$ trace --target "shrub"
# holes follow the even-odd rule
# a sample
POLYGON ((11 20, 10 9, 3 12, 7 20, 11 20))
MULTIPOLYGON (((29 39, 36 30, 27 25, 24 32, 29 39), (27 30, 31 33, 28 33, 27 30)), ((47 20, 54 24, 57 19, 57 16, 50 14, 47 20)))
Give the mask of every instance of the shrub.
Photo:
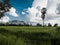
POLYGON ((49 22, 48 25, 48 27, 51 27, 52 26, 49 22))
POLYGON ((54 24, 54 27, 57 27, 58 25, 59 24, 54 24))
POLYGON ((43 26, 41 24, 37 23, 37 26, 43 26))

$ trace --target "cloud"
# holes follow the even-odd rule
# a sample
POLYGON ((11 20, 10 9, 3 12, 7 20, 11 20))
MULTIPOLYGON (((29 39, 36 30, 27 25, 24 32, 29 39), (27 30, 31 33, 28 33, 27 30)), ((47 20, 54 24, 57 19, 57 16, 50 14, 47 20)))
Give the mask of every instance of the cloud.
POLYGON ((40 0, 34 0, 34 3, 33 1, 32 7, 37 8, 39 5, 40 7, 40 9, 44 7, 47 7, 47 0, 42 0, 44 1, 40 0))
POLYGON ((18 14, 15 12, 17 12, 15 8, 13 7, 12 6, 10 10, 9 8, 9 12, 5 12, 8 14, 15 17, 18 17, 18 14))
POLYGON ((0 19, 0 23, 5 23, 9 22, 9 17, 8 16, 4 16, 0 19))
MULTIPOLYGON (((47 23, 51 23, 53 26, 55 23, 58 23, 60 25, 60 23, 59 22, 60 20, 59 20, 60 19, 60 14, 58 14, 60 10, 57 10, 60 9, 58 8, 59 7, 58 4, 60 4, 60 0, 44 0, 42 1, 42 0, 35 0, 33 1, 32 7, 27 9, 27 13, 28 13, 26 17, 28 19, 29 22, 36 22, 36 23, 41 23, 42 24, 42 19, 41 19, 41 10, 43 7, 47 8, 47 13, 46 14, 45 22, 47 24, 47 23), (57 8, 58 8, 58 9, 57 8)), ((26 11, 25 12, 26 12, 26 11)))
POLYGON ((22 12, 23 16, 25 13, 26 12, 22 12))
POLYGON ((32 7, 33 8, 28 8, 28 14, 29 12, 28 17, 30 22, 40 22, 36 19, 42 19, 38 16, 42 16, 38 14, 42 14, 40 13, 39 12, 36 8, 32 7))

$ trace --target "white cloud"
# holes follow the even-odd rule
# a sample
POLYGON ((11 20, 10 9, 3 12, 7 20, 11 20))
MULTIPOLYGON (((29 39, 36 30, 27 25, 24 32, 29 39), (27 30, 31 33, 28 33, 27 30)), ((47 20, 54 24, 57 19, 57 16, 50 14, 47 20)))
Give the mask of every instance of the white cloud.
POLYGON ((18 14, 15 12, 17 12, 15 8, 11 7, 11 9, 9 9, 9 12, 6 12, 10 15, 16 17, 18 17, 18 14))
POLYGON ((0 23, 5 23, 9 22, 9 17, 8 16, 4 16, 0 19, 0 23))
POLYGON ((47 11, 48 14, 52 14, 56 15, 58 13, 56 12, 57 10, 58 5, 57 7, 58 3, 58 0, 49 0, 51 1, 48 0, 49 4, 48 2, 47 6, 48 4, 47 8, 48 6, 47 11))
POLYGON ((23 16, 25 13, 26 12, 22 12, 23 16))
POLYGON ((42 0, 44 1, 40 0, 34 0, 34 3, 33 1, 32 7, 36 8, 36 7, 40 6, 40 9, 44 7, 47 7, 47 0, 42 0))

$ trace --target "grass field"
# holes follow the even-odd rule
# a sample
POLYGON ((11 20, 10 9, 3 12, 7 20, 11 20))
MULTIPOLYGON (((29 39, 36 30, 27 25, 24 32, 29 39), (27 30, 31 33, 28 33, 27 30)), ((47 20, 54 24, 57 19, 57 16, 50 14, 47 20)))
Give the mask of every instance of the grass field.
POLYGON ((60 45, 60 27, 44 27, 30 26, 0 26, 0 45, 60 45))

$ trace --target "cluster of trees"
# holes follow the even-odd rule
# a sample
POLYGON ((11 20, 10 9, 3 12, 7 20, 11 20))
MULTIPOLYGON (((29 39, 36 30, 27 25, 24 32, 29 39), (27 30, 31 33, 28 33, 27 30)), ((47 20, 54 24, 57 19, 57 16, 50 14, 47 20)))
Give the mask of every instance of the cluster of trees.
MULTIPOLYGON (((7 22, 9 23, 0 23, 0 26, 34 26, 31 24, 27 24, 24 22, 21 23, 23 24, 19 23, 20 24, 16 23, 18 24, 11 23, 7 22)), ((48 25, 44 25, 45 26, 52 27, 52 24, 48 23, 48 25)), ((38 23, 35 25, 38 26, 42 27, 43 25, 38 23)), ((59 25, 57 23, 53 25, 53 27, 57 27, 59 25)))
MULTIPOLYGON (((45 26, 52 27, 52 25, 53 24, 48 23, 48 25, 43 25, 45 26)), ((37 26, 42 26, 42 24, 37 23, 37 26)), ((58 25, 57 23, 53 25, 55 27, 59 26, 58 25)))
POLYGON ((12 22, 11 23, 9 22, 5 23, 0 23, 0 26, 32 26, 32 23, 31 25, 24 22, 20 22, 22 23, 18 22, 20 23, 14 22, 16 23, 12 22))

